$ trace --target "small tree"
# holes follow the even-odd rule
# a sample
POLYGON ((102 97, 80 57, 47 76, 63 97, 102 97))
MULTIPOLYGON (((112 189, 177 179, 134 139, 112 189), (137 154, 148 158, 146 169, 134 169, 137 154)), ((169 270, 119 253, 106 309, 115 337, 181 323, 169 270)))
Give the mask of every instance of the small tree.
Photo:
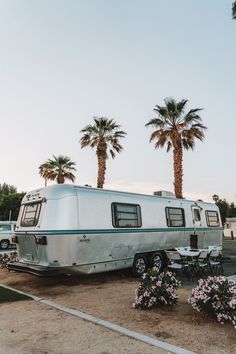
POLYGON ((231 203, 229 204, 226 199, 221 199, 218 195, 214 194, 212 197, 219 209, 221 216, 221 217, 223 224, 226 222, 226 218, 229 217, 235 217, 236 215, 236 207, 234 203, 231 203))
POLYGON ((4 221, 5 220, 9 220, 10 217, 11 219, 12 220, 17 220, 21 203, 22 200, 25 194, 26 193, 12 193, 10 194, 1 196, 0 201, 0 220, 4 221))
POLYGON ((226 322, 232 322, 236 330, 236 293, 235 282, 232 280, 228 280, 225 276, 211 277, 211 276, 206 279, 200 279, 197 286, 192 290, 192 294, 188 300, 192 307, 199 312, 203 312, 212 316, 216 317, 218 321, 222 324, 226 322))
POLYGON ((23 198, 25 193, 24 192, 20 193, 17 192, 17 188, 15 186, 7 184, 8 183, 4 183, 1 185, 0 183, 0 220, 5 221, 11 219, 11 220, 15 220, 17 219, 21 203, 21 201, 23 198))
POLYGON ((3 184, 0 184, 0 196, 3 195, 8 195, 14 193, 18 192, 17 191, 17 188, 15 186, 11 185, 8 184, 4 182, 3 184))
POLYGON ((120 139, 125 137, 126 133, 120 129, 121 126, 116 123, 113 119, 109 119, 102 117, 94 117, 94 125, 88 125, 80 132, 84 134, 80 140, 81 148, 90 147, 96 149, 97 161, 98 161, 98 165, 97 188, 103 188, 105 182, 106 164, 109 155, 113 158, 115 158, 116 154, 121 152, 123 148, 120 143, 120 139))
POLYGON ((185 111, 188 100, 184 99, 178 102, 172 98, 166 98, 164 101, 166 105, 162 106, 156 105, 154 109, 155 113, 159 116, 150 120, 146 125, 155 128, 150 137, 150 142, 155 140, 155 148, 161 148, 166 147, 166 151, 169 152, 172 147, 173 149, 173 159, 174 181, 174 187, 176 198, 183 198, 183 150, 194 149, 196 139, 203 140, 204 138, 204 132, 207 128, 201 122, 201 118, 199 114, 201 110, 200 108, 190 109, 186 114, 185 111))
POLYGON ((135 302, 133 303, 133 307, 139 309, 148 309, 156 307, 163 305, 167 305, 172 306, 176 304, 178 298, 176 290, 181 284, 175 277, 173 273, 169 271, 160 272, 158 268, 154 267, 143 274, 139 287, 135 290, 135 302))
POLYGON ((73 182, 75 181, 75 176, 72 172, 76 171, 75 166, 75 162, 71 161, 69 157, 61 155, 57 157, 53 155, 53 159, 48 159, 46 162, 39 166, 39 174, 46 180, 50 180, 54 181, 56 180, 58 184, 63 184, 65 181, 67 179, 73 182))

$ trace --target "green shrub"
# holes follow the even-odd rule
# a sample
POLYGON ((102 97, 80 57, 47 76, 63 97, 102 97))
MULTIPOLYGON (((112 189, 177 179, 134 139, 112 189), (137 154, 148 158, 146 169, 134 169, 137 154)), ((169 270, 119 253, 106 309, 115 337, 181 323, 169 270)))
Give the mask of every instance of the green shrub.
POLYGON ((155 268, 150 269, 142 276, 141 281, 139 286, 136 290, 135 302, 133 304, 133 308, 145 309, 150 308, 157 307, 161 305, 167 305, 172 306, 177 303, 177 297, 176 290, 181 284, 175 277, 175 275, 169 271, 165 271, 160 273, 159 269, 155 267, 155 268))
POLYGON ((8 253, 0 254, 0 268, 6 268, 6 267, 9 262, 13 262, 18 260, 18 256, 16 251, 8 253))
POLYGON ((210 276, 206 279, 199 279, 197 287, 192 290, 192 294, 188 300, 192 307, 199 312, 203 312, 210 315, 215 316, 220 323, 223 324, 226 322, 232 322, 236 330, 236 285, 233 280, 229 280, 223 276, 216 276, 212 277, 210 276))

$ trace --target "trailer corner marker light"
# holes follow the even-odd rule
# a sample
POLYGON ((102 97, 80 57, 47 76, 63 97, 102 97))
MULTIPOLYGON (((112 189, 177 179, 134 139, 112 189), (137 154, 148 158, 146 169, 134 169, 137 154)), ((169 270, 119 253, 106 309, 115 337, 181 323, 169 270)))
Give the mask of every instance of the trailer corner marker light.
POLYGON ((37 236, 36 239, 36 243, 40 245, 47 245, 47 240, 46 236, 37 236))

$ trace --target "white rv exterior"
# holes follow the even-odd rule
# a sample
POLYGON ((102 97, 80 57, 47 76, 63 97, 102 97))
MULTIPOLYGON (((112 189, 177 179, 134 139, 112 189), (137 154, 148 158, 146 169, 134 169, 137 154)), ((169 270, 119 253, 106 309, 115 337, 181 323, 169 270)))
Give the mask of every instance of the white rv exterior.
POLYGON ((203 248, 209 246, 218 246, 222 244, 222 226, 218 209, 215 204, 165 197, 137 194, 63 184, 50 186, 27 193, 22 202, 16 227, 16 241, 19 257, 19 262, 9 264, 8 268, 16 270, 29 272, 40 275, 52 273, 56 271, 67 272, 94 273, 132 267, 135 273, 142 274, 148 266, 163 265, 165 261, 165 255, 164 250, 184 246, 191 246, 195 248, 203 248))

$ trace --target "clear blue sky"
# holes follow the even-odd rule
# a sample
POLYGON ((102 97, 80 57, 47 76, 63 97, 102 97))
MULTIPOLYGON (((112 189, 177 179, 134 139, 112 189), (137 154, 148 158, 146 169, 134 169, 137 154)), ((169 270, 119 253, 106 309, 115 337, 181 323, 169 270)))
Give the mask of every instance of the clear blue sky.
POLYGON ((184 193, 185 197, 210 199, 214 193, 236 203, 236 165, 235 161, 236 139, 236 21, 231 20, 231 0, 66 0, 0 0, 0 112, 1 128, 0 151, 0 183, 6 182, 17 186, 18 190, 26 191, 42 186, 44 182, 38 175, 38 166, 52 156, 62 154, 70 156, 77 164, 76 183, 96 185, 97 167, 95 153, 87 149, 80 150, 80 129, 92 122, 93 116, 104 116, 115 119, 127 133, 127 138, 123 141, 124 151, 114 160, 108 160, 106 182, 106 187, 110 188, 151 193, 160 189, 173 190, 172 152, 168 154, 163 150, 155 150, 153 144, 149 144, 150 129, 144 127, 145 123, 155 116, 153 109, 156 104, 162 104, 165 97, 173 97, 178 100, 189 98, 189 108, 203 107, 202 118, 208 129, 204 143, 198 142, 194 152, 185 152, 184 157, 184 193))

